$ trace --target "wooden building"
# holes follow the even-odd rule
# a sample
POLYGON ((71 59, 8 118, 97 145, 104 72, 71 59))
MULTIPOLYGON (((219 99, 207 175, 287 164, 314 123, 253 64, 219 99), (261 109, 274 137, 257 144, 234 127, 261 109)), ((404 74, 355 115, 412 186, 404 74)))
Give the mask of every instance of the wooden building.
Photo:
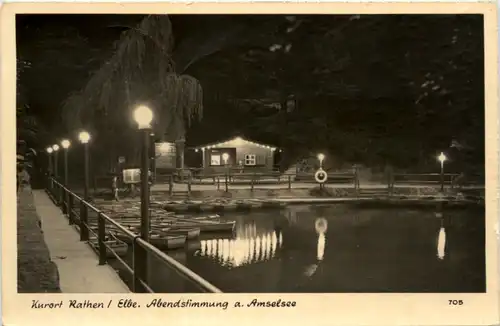
POLYGON ((262 144, 247 140, 240 137, 239 137, 217 143, 208 144, 194 148, 196 152, 201 152, 202 158, 202 165, 205 171, 210 172, 223 172, 229 169, 240 169, 246 172, 265 172, 272 171, 274 164, 274 152, 276 148, 270 145, 262 144))

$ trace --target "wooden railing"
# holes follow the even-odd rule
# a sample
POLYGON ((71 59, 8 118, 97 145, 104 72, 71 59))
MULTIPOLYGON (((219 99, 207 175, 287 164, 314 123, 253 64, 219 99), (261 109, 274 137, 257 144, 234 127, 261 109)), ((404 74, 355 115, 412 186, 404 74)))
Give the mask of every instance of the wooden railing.
POLYGON ((159 259, 162 263, 192 284, 202 292, 215 293, 220 293, 220 290, 186 267, 178 262, 174 259, 149 243, 141 239, 139 235, 132 232, 111 218, 103 212, 70 190, 62 184, 53 178, 49 178, 47 188, 47 192, 55 204, 61 207, 63 212, 67 216, 70 225, 77 225, 80 233, 80 241, 89 241, 91 233, 98 241, 98 252, 99 264, 103 265, 107 263, 107 252, 111 252, 116 259, 122 264, 125 269, 133 278, 133 284, 132 288, 133 292, 141 293, 146 292, 152 293, 154 292, 147 282, 147 273, 146 266, 148 253, 159 259), (114 229, 119 231, 132 242, 133 263, 130 267, 116 252, 116 251, 105 242, 106 234, 106 223, 113 225, 114 229), (98 228, 97 233, 88 225, 89 210, 97 215, 98 228))

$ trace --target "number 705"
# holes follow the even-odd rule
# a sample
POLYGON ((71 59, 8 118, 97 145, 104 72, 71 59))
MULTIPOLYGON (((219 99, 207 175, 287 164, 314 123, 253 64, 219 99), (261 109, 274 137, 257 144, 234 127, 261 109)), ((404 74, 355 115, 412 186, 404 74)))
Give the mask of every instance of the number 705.
POLYGON ((459 305, 463 305, 463 300, 447 300, 449 301, 449 305, 453 305, 455 306, 459 305))

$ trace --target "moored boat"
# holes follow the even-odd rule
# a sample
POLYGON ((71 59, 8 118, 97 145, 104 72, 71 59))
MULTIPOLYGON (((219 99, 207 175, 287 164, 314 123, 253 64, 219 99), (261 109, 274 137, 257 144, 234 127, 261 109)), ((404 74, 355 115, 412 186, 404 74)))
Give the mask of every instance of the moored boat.
MULTIPOLYGON (((117 256, 122 257, 126 255, 128 251, 128 244, 121 240, 116 237, 113 233, 109 233, 108 237, 106 237, 105 243, 107 247, 106 250, 106 254, 107 258, 115 258, 114 252, 117 256)), ((99 250, 99 244, 98 239, 94 238, 93 237, 90 241, 92 246, 97 250, 99 250)))
POLYGON ((190 240, 198 239, 202 230, 198 227, 189 228, 181 227, 171 227, 173 228, 169 228, 164 231, 168 234, 177 235, 186 235, 187 239, 190 240))
POLYGON ((233 231, 234 227, 236 223, 235 221, 207 221, 209 220, 201 221, 196 221, 186 221, 178 222, 178 225, 184 228, 199 228, 201 232, 222 232, 233 231))
POLYGON ((156 233, 150 234, 150 243, 154 246, 161 250, 183 248, 186 243, 187 237, 184 235, 168 235, 156 233))

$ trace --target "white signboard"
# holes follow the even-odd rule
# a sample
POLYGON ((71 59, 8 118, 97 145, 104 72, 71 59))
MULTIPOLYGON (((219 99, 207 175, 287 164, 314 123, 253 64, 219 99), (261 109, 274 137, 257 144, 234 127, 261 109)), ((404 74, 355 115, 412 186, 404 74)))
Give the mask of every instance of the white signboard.
POLYGON ((126 184, 135 184, 140 182, 140 169, 138 168, 136 169, 124 169, 123 172, 123 182, 126 184))

